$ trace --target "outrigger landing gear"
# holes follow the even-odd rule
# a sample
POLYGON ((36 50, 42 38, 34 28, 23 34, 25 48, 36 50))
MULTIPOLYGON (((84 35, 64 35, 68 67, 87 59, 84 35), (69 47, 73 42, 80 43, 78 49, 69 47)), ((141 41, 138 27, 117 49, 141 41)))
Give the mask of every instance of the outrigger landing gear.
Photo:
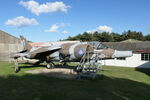
POLYGON ((18 65, 18 60, 16 58, 15 63, 15 73, 19 72, 20 69, 18 65))
POLYGON ((20 68, 19 67, 15 67, 15 73, 19 72, 20 68))

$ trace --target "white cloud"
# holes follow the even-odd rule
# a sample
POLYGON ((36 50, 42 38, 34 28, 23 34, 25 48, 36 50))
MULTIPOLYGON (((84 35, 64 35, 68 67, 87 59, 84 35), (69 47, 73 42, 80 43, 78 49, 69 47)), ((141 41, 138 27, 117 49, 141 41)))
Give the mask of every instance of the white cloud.
POLYGON ((13 19, 9 19, 4 23, 7 25, 19 27, 23 27, 33 25, 38 25, 39 23, 35 20, 37 19, 31 18, 31 19, 23 17, 24 16, 20 16, 18 17, 17 17, 13 19))
POLYGON ((58 29, 62 27, 63 27, 67 26, 63 23, 59 23, 51 25, 52 26, 48 29, 43 31, 48 32, 58 32, 58 29))
POLYGON ((58 25, 54 24, 50 27, 51 28, 44 31, 47 32, 57 32, 57 31, 59 27, 58 25))
POLYGON ((68 34, 69 32, 65 30, 61 32, 64 34, 68 34))
POLYGON ((70 8, 70 6, 69 5, 65 5, 62 1, 50 2, 48 2, 44 4, 40 4, 37 2, 33 0, 30 0, 26 2, 22 1, 20 1, 19 4, 23 6, 33 13, 37 15, 37 16, 41 14, 41 13, 60 12, 67 13, 68 8, 70 8))
POLYGON ((98 31, 107 32, 111 33, 112 31, 112 27, 106 26, 101 26, 97 27, 97 29, 98 31))
POLYGON ((99 26, 92 30, 86 31, 89 33, 93 33, 97 31, 98 32, 107 32, 111 33, 112 31, 112 27, 110 27, 105 25, 103 26, 99 26))

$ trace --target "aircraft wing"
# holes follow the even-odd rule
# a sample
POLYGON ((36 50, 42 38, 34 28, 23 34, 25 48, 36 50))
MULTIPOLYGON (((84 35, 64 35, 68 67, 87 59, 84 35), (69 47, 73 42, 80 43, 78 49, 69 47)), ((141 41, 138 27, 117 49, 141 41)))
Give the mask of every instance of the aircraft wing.
POLYGON ((31 51, 29 55, 31 56, 28 58, 37 59, 46 59, 46 57, 55 52, 60 50, 62 48, 59 46, 52 46, 48 47, 42 47, 32 51, 32 53, 31 51))

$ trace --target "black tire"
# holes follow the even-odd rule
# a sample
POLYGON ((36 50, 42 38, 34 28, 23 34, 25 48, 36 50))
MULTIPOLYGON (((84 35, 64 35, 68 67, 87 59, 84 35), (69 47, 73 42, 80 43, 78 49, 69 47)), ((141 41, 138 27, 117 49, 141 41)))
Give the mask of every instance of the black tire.
POLYGON ((20 70, 20 68, 18 67, 15 68, 15 73, 18 73, 20 70))

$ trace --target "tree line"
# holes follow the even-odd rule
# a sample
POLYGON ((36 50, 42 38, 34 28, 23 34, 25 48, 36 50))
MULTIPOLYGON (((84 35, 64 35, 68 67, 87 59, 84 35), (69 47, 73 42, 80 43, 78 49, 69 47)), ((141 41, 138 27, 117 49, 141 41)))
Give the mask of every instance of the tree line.
POLYGON ((65 40, 73 40, 88 41, 94 41, 109 42, 118 42, 130 39, 133 39, 141 41, 150 41, 150 34, 146 35, 142 35, 144 34, 142 32, 138 32, 129 30, 127 31, 126 31, 121 34, 113 32, 112 33, 104 32, 98 32, 90 33, 84 32, 83 34, 79 34, 73 37, 70 37, 70 36, 65 40))

